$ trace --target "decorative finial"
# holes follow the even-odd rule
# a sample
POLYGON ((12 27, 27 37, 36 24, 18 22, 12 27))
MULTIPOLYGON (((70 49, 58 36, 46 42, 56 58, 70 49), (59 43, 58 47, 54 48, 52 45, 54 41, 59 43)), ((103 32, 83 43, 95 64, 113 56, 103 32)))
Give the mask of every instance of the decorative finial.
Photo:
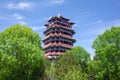
POLYGON ((58 14, 59 19, 61 15, 58 13, 58 14))

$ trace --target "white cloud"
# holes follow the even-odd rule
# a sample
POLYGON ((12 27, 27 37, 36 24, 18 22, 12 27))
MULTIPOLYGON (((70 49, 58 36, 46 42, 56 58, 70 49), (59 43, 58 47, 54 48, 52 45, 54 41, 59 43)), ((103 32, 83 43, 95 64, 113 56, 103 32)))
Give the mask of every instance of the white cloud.
POLYGON ((33 27, 31 28, 36 31, 47 28, 44 26, 40 26, 42 27, 33 27))
POLYGON ((28 9, 32 7, 33 7, 33 3, 29 2, 21 2, 17 3, 11 3, 7 5, 7 8, 10 9, 28 9))
POLYGON ((28 24, 24 21, 18 21, 18 23, 23 25, 27 25, 28 24))
POLYGON ((38 4, 42 5, 40 6, 43 7, 49 7, 57 5, 61 5, 66 1, 62 0, 46 0, 38 4))
POLYGON ((52 0, 52 2, 50 3, 55 4, 63 4, 64 2, 64 0, 52 0))
POLYGON ((102 23, 102 20, 98 20, 87 24, 88 25, 94 25, 102 23))
POLYGON ((102 23, 104 24, 99 25, 99 27, 95 30, 93 31, 99 34, 102 34, 105 30, 109 29, 113 26, 120 26, 120 19, 116 19, 118 20, 109 21, 102 23))
POLYGON ((15 13, 12 15, 15 19, 20 20, 24 18, 24 17, 16 13, 15 13))

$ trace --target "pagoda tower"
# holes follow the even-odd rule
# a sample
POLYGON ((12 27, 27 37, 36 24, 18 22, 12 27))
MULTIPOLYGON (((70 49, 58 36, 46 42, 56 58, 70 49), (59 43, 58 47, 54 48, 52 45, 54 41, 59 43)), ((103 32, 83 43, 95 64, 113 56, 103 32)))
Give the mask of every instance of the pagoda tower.
POLYGON ((47 28, 43 33, 44 33, 45 37, 44 41, 43 39, 44 47, 43 49, 45 50, 45 57, 50 58, 55 58, 60 55, 65 53, 65 51, 72 48, 73 47, 73 43, 77 41, 76 40, 72 38, 73 34, 75 34, 75 32, 72 28, 72 26, 74 23, 70 21, 71 20, 66 18, 62 17, 59 13, 58 16, 54 16, 50 18, 44 26, 48 27, 47 28))

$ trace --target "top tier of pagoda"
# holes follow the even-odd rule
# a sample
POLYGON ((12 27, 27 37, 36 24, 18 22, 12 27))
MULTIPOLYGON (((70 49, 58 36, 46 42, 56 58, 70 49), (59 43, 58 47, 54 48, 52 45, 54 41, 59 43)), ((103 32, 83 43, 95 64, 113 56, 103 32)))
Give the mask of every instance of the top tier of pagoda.
POLYGON ((43 33, 45 34, 45 39, 43 40, 44 44, 45 56, 49 58, 56 58, 58 55, 63 54, 64 54, 65 51, 72 48, 73 44, 76 40, 72 38, 73 34, 75 34, 75 32, 72 28, 72 26, 74 23, 70 21, 70 19, 65 18, 58 14, 58 16, 55 16, 49 19, 45 25, 47 28, 43 33))

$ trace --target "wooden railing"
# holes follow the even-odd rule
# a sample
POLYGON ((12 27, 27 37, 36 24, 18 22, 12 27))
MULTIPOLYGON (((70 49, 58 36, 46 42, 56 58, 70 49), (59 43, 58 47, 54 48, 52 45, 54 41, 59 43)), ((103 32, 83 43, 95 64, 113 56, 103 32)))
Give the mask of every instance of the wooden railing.
POLYGON ((60 24, 55 24, 51 26, 56 27, 60 27, 60 26, 66 29, 72 30, 72 28, 65 26, 64 26, 60 24))
POLYGON ((71 44, 67 44, 60 42, 57 43, 57 42, 52 43, 52 42, 49 43, 44 46, 44 49, 50 46, 60 46, 70 48, 72 48, 72 45, 71 44))
POLYGON ((57 52, 53 51, 55 52, 51 52, 45 53, 45 55, 46 57, 52 55, 60 55, 65 53, 63 52, 57 52))
POLYGON ((62 36, 68 38, 72 38, 72 36, 60 33, 51 33, 44 38, 46 39, 50 37, 57 36, 62 36))

